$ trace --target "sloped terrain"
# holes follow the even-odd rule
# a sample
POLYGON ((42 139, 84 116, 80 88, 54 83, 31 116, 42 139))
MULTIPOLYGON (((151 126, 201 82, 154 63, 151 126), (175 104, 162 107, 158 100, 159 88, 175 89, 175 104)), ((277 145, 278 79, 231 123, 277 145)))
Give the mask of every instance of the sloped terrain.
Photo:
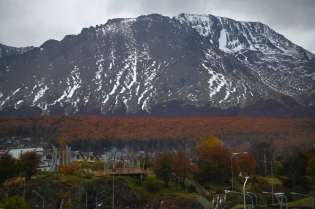
POLYGON ((68 35, 62 41, 49 40, 39 47, 20 55, 1 57, 0 62, 0 97, 1 115, 17 114, 16 109, 24 108, 26 114, 30 114, 26 107, 40 107, 40 114, 92 114, 112 116, 130 116, 134 115, 159 116, 162 109, 170 104, 176 104, 175 109, 179 112, 175 116, 220 115, 251 115, 252 109, 257 103, 264 104, 261 111, 253 115, 263 116, 271 103, 275 113, 280 112, 279 116, 307 116, 315 101, 315 55, 294 44, 262 23, 256 22, 239 22, 231 19, 209 15, 199 15, 181 14, 172 18, 156 14, 130 19, 113 19, 102 25, 83 29, 79 35, 68 35), (212 114, 209 108, 214 110, 212 114))

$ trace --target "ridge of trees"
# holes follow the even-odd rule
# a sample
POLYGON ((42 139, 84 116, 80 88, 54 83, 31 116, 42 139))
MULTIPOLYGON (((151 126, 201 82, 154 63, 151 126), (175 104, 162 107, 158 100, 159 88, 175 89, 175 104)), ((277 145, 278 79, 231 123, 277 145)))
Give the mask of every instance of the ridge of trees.
POLYGON ((68 139, 72 146, 78 145, 83 146, 87 143, 92 143, 100 147, 105 147, 104 143, 109 143, 110 145, 117 146, 138 141, 149 142, 156 147, 163 147, 164 145, 158 143, 163 142, 171 144, 182 140, 182 145, 193 142, 196 143, 201 137, 214 136, 218 136, 222 139, 225 146, 234 147, 242 145, 248 148, 252 141, 264 139, 265 140, 273 140, 277 144, 286 144, 289 146, 296 145, 305 146, 310 144, 314 144, 315 126, 315 118, 254 118, 238 117, 188 118, 112 118, 92 116, 25 116, 17 117, 0 117, 0 137, 13 136, 40 138, 44 138, 51 142, 57 142, 61 135, 68 139))

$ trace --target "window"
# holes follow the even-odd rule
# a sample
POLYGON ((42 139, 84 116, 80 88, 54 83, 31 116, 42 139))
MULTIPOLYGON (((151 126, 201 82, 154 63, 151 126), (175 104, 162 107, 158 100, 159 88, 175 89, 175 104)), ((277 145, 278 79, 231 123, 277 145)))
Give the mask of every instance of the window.
POLYGON ((52 159, 52 155, 51 154, 47 154, 46 157, 46 159, 52 159))

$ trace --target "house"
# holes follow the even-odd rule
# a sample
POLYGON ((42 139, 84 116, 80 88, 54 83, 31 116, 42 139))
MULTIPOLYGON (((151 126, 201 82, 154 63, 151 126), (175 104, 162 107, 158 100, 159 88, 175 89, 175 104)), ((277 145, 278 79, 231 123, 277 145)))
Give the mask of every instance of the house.
MULTIPOLYGON (((57 148, 53 147, 53 149, 44 149, 40 147, 40 148, 17 149, 12 149, 8 152, 12 154, 14 158, 18 159, 20 154, 23 153, 30 151, 35 151, 40 155, 41 159, 41 161, 39 165, 38 164, 38 169, 42 171, 51 171, 55 170, 58 165, 60 165, 60 156, 58 156, 57 152, 57 148)), ((87 158, 87 163, 92 163, 96 160, 100 160, 94 152, 92 152, 70 151, 70 148, 69 150, 69 156, 68 160, 65 153, 64 155, 63 162, 62 164, 67 164, 73 162, 79 161, 80 162, 87 158)))
POLYGON ((44 171, 48 171, 53 165, 53 150, 51 149, 45 149, 47 150, 43 150, 40 152, 37 153, 41 156, 41 162, 39 166, 38 165, 39 170, 44 171))
POLYGON ((31 138, 23 138, 23 141, 27 141, 27 142, 31 141, 31 138))
POLYGON ((88 164, 89 163, 93 163, 95 160, 99 160, 98 156, 93 152, 79 152, 81 151, 77 152, 80 154, 81 158, 77 160, 81 161, 85 159, 87 159, 88 164))
POLYGON ((145 151, 138 151, 137 156, 145 156, 145 151))
POLYGON ((24 149, 10 149, 9 153, 12 154, 13 157, 17 159, 18 159, 20 154, 25 153, 29 151, 36 151, 39 155, 43 150, 43 148, 28 148, 24 149))

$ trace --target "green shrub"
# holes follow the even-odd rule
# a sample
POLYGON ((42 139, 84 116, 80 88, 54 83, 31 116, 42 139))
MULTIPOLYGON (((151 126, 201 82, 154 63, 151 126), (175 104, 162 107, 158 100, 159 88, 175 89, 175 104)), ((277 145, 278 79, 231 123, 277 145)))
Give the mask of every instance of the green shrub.
POLYGON ((147 180, 149 181, 146 181, 144 185, 146 190, 149 192, 156 192, 160 190, 160 185, 157 183, 151 180, 147 180))
POLYGON ((268 179, 262 176, 258 176, 260 177, 257 177, 257 179, 260 184, 264 184, 265 185, 269 184, 269 183, 268 179))

